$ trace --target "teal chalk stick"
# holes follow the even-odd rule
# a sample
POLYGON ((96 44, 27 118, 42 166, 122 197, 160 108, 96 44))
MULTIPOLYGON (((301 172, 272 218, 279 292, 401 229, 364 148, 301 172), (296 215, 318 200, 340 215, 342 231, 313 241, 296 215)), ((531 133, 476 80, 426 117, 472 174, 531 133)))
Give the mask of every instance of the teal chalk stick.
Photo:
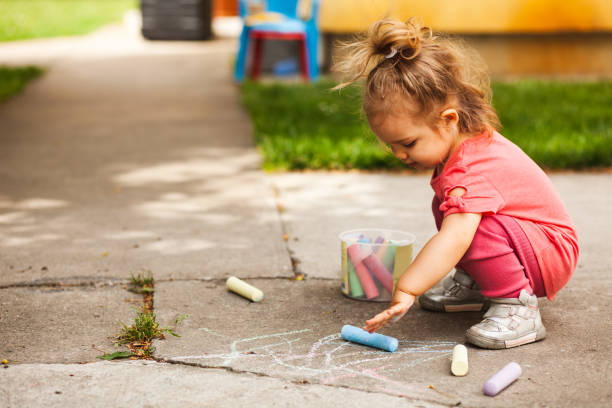
POLYGON ((360 328, 349 325, 343 325, 341 332, 341 337, 346 340, 357 343, 381 349, 391 352, 397 351, 398 346, 398 340, 395 338, 376 333, 370 333, 360 328))

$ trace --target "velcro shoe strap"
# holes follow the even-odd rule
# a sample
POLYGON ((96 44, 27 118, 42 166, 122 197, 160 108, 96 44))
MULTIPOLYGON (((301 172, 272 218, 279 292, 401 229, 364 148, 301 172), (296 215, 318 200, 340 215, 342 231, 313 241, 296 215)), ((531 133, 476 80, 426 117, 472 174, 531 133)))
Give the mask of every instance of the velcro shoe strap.
POLYGON ((527 307, 523 307, 510 305, 494 305, 485 313, 484 317, 507 317, 516 316, 528 319, 534 318, 536 316, 537 310, 532 309, 527 307))
POLYGON ((513 307, 510 305, 503 305, 493 304, 489 309, 484 315, 484 318, 493 317, 508 317, 512 316, 513 312, 512 311, 513 307))
POLYGON ((513 314, 524 318, 529 319, 534 318, 536 313, 536 310, 526 307, 517 307, 513 312, 513 314))
POLYGON ((515 314, 514 316, 512 316, 510 321, 508 325, 506 326, 511 330, 513 330, 520 326, 522 319, 518 318, 515 314))

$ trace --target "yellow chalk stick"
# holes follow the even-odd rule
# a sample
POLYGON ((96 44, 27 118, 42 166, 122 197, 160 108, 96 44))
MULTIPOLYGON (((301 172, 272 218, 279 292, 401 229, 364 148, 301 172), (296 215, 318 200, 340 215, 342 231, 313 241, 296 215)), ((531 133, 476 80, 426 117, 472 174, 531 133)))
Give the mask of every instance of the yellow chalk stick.
POLYGON ((247 283, 237 278, 232 276, 227 279, 226 283, 226 287, 230 290, 254 302, 260 302, 265 297, 262 291, 247 283))
POLYGON ((341 241, 341 264, 342 278, 343 282, 342 289, 343 293, 348 294, 350 293, 349 286, 347 255, 347 250, 345 241, 341 241))
POLYGON ((451 368, 451 372, 456 376, 465 376, 468 372, 468 360, 467 349, 464 345, 458 344, 453 348, 451 368))

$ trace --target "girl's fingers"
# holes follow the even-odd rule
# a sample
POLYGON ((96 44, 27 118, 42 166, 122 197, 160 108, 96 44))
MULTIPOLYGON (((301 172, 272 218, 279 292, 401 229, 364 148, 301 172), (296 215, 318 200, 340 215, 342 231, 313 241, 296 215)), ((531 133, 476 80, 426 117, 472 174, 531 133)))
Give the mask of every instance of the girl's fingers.
POLYGON ((381 324, 373 324, 375 325, 370 325, 363 328, 363 330, 368 331, 366 332, 372 333, 376 331, 382 327, 384 326, 381 324))
POLYGON ((383 326, 383 325, 379 319, 377 321, 376 317, 366 322, 366 326, 363 329, 371 333, 377 330, 383 326))
POLYGON ((366 322, 366 326, 363 328, 370 333, 379 329, 387 324, 392 318, 398 314, 397 306, 394 306, 378 314, 373 318, 367 321, 366 322))
POLYGON ((366 321, 366 325, 362 328, 371 333, 390 323, 393 323, 397 321, 406 314, 409 309, 414 302, 415 297, 412 295, 404 294, 395 304, 382 312, 378 314, 371 319, 366 321))
POLYGON ((363 329, 371 333, 374 331, 378 330, 381 326, 379 322, 369 321, 368 321, 363 329))

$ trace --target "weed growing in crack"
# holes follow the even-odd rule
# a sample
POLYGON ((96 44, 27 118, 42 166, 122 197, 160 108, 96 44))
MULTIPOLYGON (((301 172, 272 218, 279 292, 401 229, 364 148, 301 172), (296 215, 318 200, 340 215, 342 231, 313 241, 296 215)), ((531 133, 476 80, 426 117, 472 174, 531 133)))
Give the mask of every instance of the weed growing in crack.
POLYGON ((155 292, 153 287, 154 283, 154 279, 151 270, 145 270, 141 275, 140 271, 136 276, 134 273, 131 273, 130 282, 130 286, 128 290, 135 293, 142 294, 155 292))
POLYGON ((131 274, 129 287, 126 289, 134 293, 141 294, 143 295, 143 304, 145 312, 151 312, 153 308, 154 279, 151 270, 145 270, 141 275, 140 271, 137 275, 131 274))
MULTIPOLYGON (((150 358, 155 350, 151 344, 154 339, 165 339, 165 332, 176 337, 181 337, 174 330, 166 327, 161 327, 154 312, 141 311, 137 313, 134 324, 129 327, 120 321, 123 327, 122 332, 117 338, 119 346, 127 344, 131 352, 133 357, 142 358, 150 358)), ((178 318, 175 322, 178 323, 178 318)))
POLYGON ((142 273, 135 275, 131 272, 129 291, 143 295, 143 310, 135 309, 137 313, 133 324, 129 326, 120 321, 122 328, 120 334, 116 336, 117 341, 116 345, 126 345, 130 351, 121 351, 110 354, 106 354, 96 357, 101 359, 110 360, 121 358, 142 359, 151 359, 155 350, 151 343, 155 339, 164 339, 166 333, 176 337, 181 337, 173 330, 177 325, 189 316, 184 314, 177 317, 174 322, 174 328, 161 327, 153 310, 154 279, 151 271, 146 270, 142 273))

